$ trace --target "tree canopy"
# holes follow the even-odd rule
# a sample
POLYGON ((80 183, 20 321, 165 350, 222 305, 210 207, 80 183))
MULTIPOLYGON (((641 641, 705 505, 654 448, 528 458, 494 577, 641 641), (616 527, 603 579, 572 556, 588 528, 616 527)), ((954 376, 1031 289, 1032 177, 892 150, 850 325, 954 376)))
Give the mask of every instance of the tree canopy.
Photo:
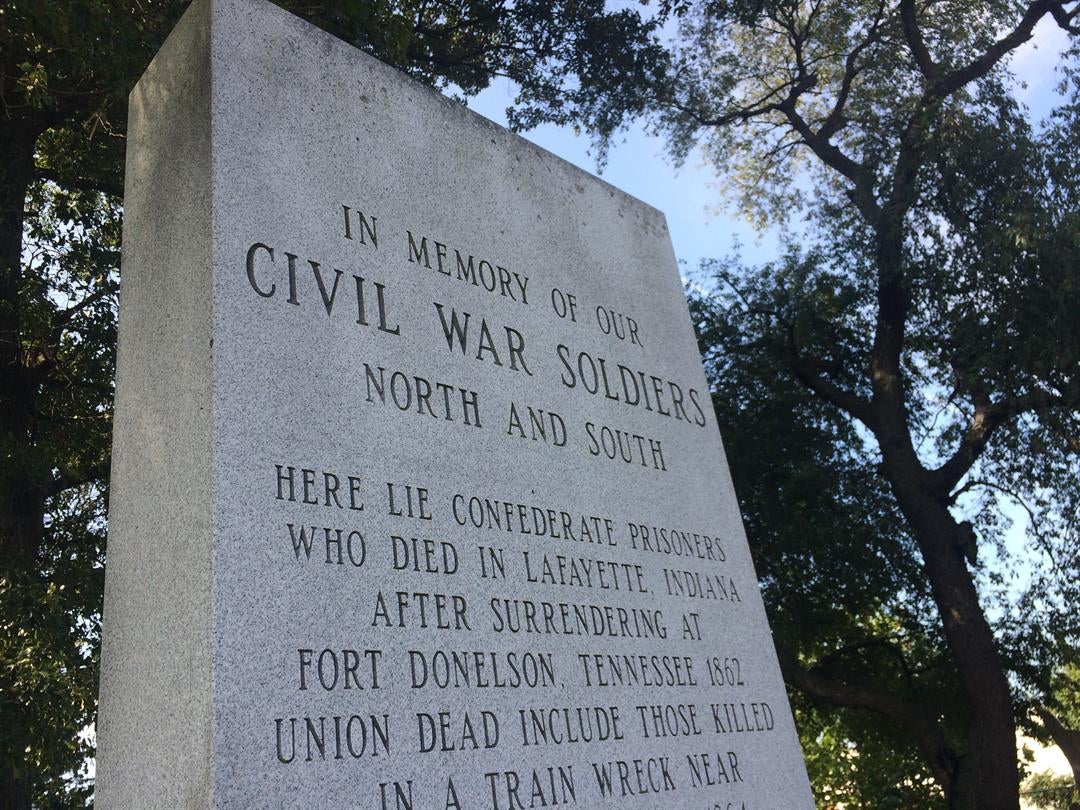
MULTIPOLYGON (((0 0, 0 535, 3 564, 0 583, 0 804, 10 808, 82 806, 93 789, 83 768, 92 750, 103 570, 122 203, 127 94, 188 3, 184 0, 0 0)), ((532 72, 566 65, 581 40, 630 42, 647 49, 652 26, 633 11, 607 10, 601 0, 520 0, 409 0, 364 2, 283 0, 280 4, 426 83, 462 97, 480 91, 495 75, 525 82, 532 72)))
MULTIPOLYGON (((790 235, 781 259, 753 268, 735 257, 708 262, 702 273, 717 285, 691 301, 738 490, 814 780, 822 798, 860 806, 1017 807, 1019 778, 1013 732, 1040 708, 1075 730, 1059 682, 1077 648, 1080 409, 1080 198, 1080 75, 1076 48, 1080 5, 1056 0, 827 1, 761 0, 667 0, 642 8, 606 8, 602 0, 291 2, 281 4, 443 91, 465 96, 506 75, 521 89, 510 120, 523 129, 547 120, 591 131, 602 149, 630 121, 642 120, 667 138, 676 161, 700 148, 729 187, 736 206, 759 225, 774 223, 790 235), (1037 122, 1015 101, 1008 59, 1042 22, 1067 30, 1073 48, 1063 59, 1061 104, 1047 122, 1037 122), (1023 550, 1006 542, 1015 504, 1033 513, 1023 550)), ((80 806, 93 787, 77 775, 92 743, 81 732, 94 718, 120 229, 126 94, 187 3, 180 0, 0 0, 0 495, 0 617, 0 792, 12 806, 80 806)))
POLYGON ((724 181, 737 208, 759 226, 774 225, 788 234, 781 259, 756 268, 734 259, 710 262, 702 269, 718 283, 712 294, 694 296, 695 312, 742 507, 767 595, 788 682, 808 698, 824 740, 839 721, 858 746, 879 751, 882 736, 902 738, 894 763, 918 750, 923 763, 892 784, 913 787, 930 774, 941 802, 951 807, 1017 807, 1016 723, 1030 726, 1031 707, 1049 699, 1052 676, 1077 646, 1078 510, 1080 506, 1080 327, 1078 166, 1080 126, 1077 72, 1080 7, 1074 2, 837 2, 788 0, 668 3, 661 7, 679 20, 659 60, 648 54, 633 77, 594 62, 591 75, 614 77, 578 87, 543 82, 523 87, 513 121, 576 123, 596 134, 601 151, 629 121, 641 120, 667 140, 677 161, 699 148, 724 181), (1061 60, 1061 102, 1047 121, 1037 121, 1017 102, 1008 60, 1041 23, 1062 28, 1072 44, 1061 60), (1019 508, 1031 512, 1024 549, 1009 547, 1007 529, 1019 508))

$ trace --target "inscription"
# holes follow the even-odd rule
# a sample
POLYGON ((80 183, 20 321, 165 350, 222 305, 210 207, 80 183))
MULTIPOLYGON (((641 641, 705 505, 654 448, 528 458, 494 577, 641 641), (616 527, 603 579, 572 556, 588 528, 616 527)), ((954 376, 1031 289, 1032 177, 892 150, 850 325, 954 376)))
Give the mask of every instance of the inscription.
POLYGON ((414 236, 411 230, 406 230, 408 263, 420 265, 429 270, 433 270, 442 275, 526 305, 528 301, 527 291, 529 280, 528 276, 511 271, 486 259, 477 259, 471 254, 465 254, 456 248, 450 249, 446 244, 433 240, 429 251, 427 236, 414 236), (448 257, 451 249, 453 253, 453 260, 448 257))
POLYGON ((263 243, 253 243, 247 251, 245 265, 247 279, 253 291, 261 298, 274 299, 281 292, 287 292, 286 303, 300 307, 302 299, 307 306, 312 302, 320 302, 327 316, 332 316, 336 308, 340 314, 345 297, 352 298, 347 305, 350 318, 355 316, 355 324, 362 326, 375 326, 378 330, 391 335, 400 335, 400 327, 390 319, 385 285, 378 282, 370 282, 362 276, 353 274, 342 284, 344 272, 332 267, 328 274, 320 262, 308 259, 302 263, 298 255, 281 250, 286 260, 285 277, 283 281, 275 249, 263 243), (369 312, 373 288, 376 308, 369 312), (285 290, 279 290, 279 282, 286 284, 285 290))
POLYGON ((421 346, 438 375, 415 366, 416 353, 386 354, 359 340, 349 348, 352 414, 378 442, 383 431, 425 435, 430 443, 483 442, 500 451, 490 461, 521 499, 473 489, 466 466, 450 488, 422 465, 331 469, 316 462, 274 461, 267 490, 298 586, 316 592, 320 578, 337 575, 335 603, 352 635, 342 643, 308 642, 279 651, 281 686, 308 702, 303 709, 270 716, 266 748, 280 767, 361 767, 365 760, 452 757, 455 775, 439 776, 439 769, 379 781, 366 801, 385 810, 468 807, 502 810, 611 802, 633 807, 687 805, 677 794, 693 792, 695 806, 746 809, 753 796, 745 781, 754 768, 735 747, 749 735, 776 734, 779 721, 771 701, 758 693, 742 647, 730 647, 726 616, 738 615, 748 581, 725 536, 660 514, 592 513, 551 502, 543 480, 531 481, 525 453, 549 454, 588 490, 591 475, 612 476, 645 492, 670 475, 707 421, 707 393, 650 367, 659 361, 645 337, 649 317, 551 285, 548 307, 532 312, 529 274, 343 202, 333 228, 356 261, 377 261, 380 280, 256 241, 243 258, 247 288, 256 298, 351 322, 421 346), (528 337, 554 325, 565 331, 548 354, 528 337), (516 760, 512 752, 574 752, 574 761, 516 760), (477 768, 480 755, 504 767, 477 768), (646 755, 621 756, 628 744, 646 755))

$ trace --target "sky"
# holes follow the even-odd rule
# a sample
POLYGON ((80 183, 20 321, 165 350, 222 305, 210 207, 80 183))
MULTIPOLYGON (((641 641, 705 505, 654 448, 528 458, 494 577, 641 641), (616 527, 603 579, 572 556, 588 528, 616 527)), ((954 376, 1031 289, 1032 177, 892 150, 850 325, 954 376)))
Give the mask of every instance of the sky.
MULTIPOLYGON (((664 142, 636 126, 612 144, 602 178, 665 213, 684 281, 696 272, 702 259, 729 256, 737 243, 742 256, 748 262, 764 262, 779 255, 779 248, 776 231, 759 237, 745 220, 738 218, 725 203, 721 182, 699 154, 692 153, 681 168, 675 168, 666 152, 664 142)), ((1028 107, 1033 121, 1043 120, 1059 98, 1055 89, 1062 78, 1057 69, 1068 36, 1048 17, 1038 24, 1031 39, 1012 55, 1011 66, 1018 82, 1014 90, 1017 100, 1028 107)), ((521 134, 530 141, 589 172, 598 173, 589 135, 576 135, 571 128, 546 125, 521 134)), ((1018 505, 1005 502, 1001 505, 1013 524, 1005 540, 1017 579, 1012 586, 1020 593, 1030 570, 1014 561, 1025 560, 1028 513, 1018 505)), ((468 107, 505 127, 505 109, 512 103, 515 92, 511 82, 502 79, 469 101, 468 107)))
MULTIPOLYGON (((675 169, 666 153, 664 141, 648 135, 637 125, 613 144, 602 177, 608 182, 637 197, 665 213, 683 274, 698 267, 701 259, 727 256, 737 240, 747 260, 766 260, 777 255, 776 233, 760 240, 749 225, 726 209, 721 183, 700 155, 692 154, 681 168, 675 169)), ((1036 29, 1034 38, 1016 52, 1012 61, 1021 85, 1017 87, 1017 99, 1028 105, 1036 119, 1044 117, 1051 107, 1058 78, 1054 70, 1067 35, 1051 21, 1043 20, 1036 29)), ((585 170, 597 174, 589 135, 576 135, 571 128, 546 125, 522 134, 525 138, 585 170)), ((515 92, 509 80, 498 80, 488 89, 469 100, 468 107, 505 127, 505 109, 512 103, 515 92)))

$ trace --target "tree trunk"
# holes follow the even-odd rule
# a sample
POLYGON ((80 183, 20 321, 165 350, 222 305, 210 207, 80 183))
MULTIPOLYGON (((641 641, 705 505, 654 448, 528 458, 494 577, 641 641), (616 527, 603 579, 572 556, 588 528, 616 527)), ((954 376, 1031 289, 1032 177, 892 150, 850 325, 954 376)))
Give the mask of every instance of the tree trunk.
MULTIPOLYGON (((0 558, 4 563, 0 579, 5 579, 5 608, 18 610, 20 588, 36 574, 35 563, 43 532, 44 494, 41 476, 49 471, 40 469, 34 444, 32 418, 39 384, 26 367, 21 341, 22 241, 27 189, 33 178, 35 141, 42 127, 22 122, 0 122, 0 317, 0 558)), ((4 729, 5 743, 0 764, 0 810, 30 810, 33 780, 24 755, 29 738, 28 721, 19 714, 20 696, 13 684, 0 681, 0 694, 7 705, 4 712, 16 720, 4 729), (8 712, 13 702, 17 708, 8 712)), ((2 642, 10 651, 16 643, 10 637, 2 642)), ((21 626, 25 619, 17 618, 13 625, 21 626)))
POLYGON ((968 714, 968 749, 959 758, 947 803, 954 810, 1016 810, 1019 806, 1019 779, 1015 740, 1016 730, 1011 693, 991 628, 985 617, 962 547, 962 531, 942 500, 930 493, 925 471, 907 442, 892 445, 882 442, 886 473, 902 510, 909 523, 921 551, 934 598, 942 620, 945 636, 956 666, 968 714))
POLYGON ((1037 712, 1051 738, 1063 753, 1071 768, 1075 785, 1080 791, 1080 730, 1071 729, 1064 726, 1055 715, 1045 708, 1038 708, 1037 712))
POLYGON ((941 492, 915 450, 908 421, 903 363, 906 326, 911 304, 910 280, 904 275, 906 216, 916 198, 916 179, 925 159, 926 138, 937 104, 930 99, 911 120, 902 137, 888 201, 873 224, 877 243, 878 284, 875 335, 870 369, 872 424, 882 455, 884 473, 920 549, 931 590, 941 618, 946 641, 956 667, 967 714, 967 750, 959 755, 946 797, 951 810, 1019 810, 1019 776, 1016 753, 1015 726, 1011 690, 965 556, 964 534, 949 510, 948 492, 941 492))
POLYGON ((25 773, 17 774, 9 764, 5 763, 2 774, 0 774, 0 810, 28 810, 32 807, 31 800, 31 787, 29 778, 25 773))
POLYGON ((34 498, 34 490, 41 488, 32 445, 32 417, 37 385, 26 367, 21 339, 22 240, 27 189, 33 177, 37 128, 10 125, 0 127, 0 142, 7 145, 0 154, 0 451, 4 455, 0 474, 0 552, 9 570, 26 570, 32 563, 42 531, 42 508, 40 495, 34 498))

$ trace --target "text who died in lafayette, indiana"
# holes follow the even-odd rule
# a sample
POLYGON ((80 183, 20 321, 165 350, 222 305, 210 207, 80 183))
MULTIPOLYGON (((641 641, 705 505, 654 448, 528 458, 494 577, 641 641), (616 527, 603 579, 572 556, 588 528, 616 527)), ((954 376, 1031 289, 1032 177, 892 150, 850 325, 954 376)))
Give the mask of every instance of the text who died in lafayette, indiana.
MULTIPOLYGON (((371 471, 330 470, 284 459, 266 471, 267 497, 288 510, 280 535, 281 564, 346 569, 370 588, 366 609, 355 617, 357 636, 372 640, 371 646, 303 647, 292 651, 281 687, 313 696, 352 692, 367 712, 271 717, 268 739, 277 766, 294 768, 402 755, 498 750, 519 761, 522 751, 542 751, 540 767, 454 774, 437 779, 379 782, 372 807, 462 807, 464 782, 478 781, 490 810, 565 805, 742 785, 764 764, 740 758, 739 737, 772 732, 776 723, 770 702, 753 698, 753 676, 701 612, 719 604, 738 610, 741 586, 728 571, 725 540, 706 530, 664 525, 662 516, 585 514, 547 502, 508 502, 488 493, 373 478, 371 471), (416 711, 407 724, 378 708, 384 690, 406 690, 425 696, 447 690, 475 690, 467 711, 416 711), (434 629, 445 641, 388 655, 376 641, 387 633, 434 629), (590 748, 602 743, 650 750, 645 757, 588 756, 590 748), (462 575, 486 584, 481 600, 454 589, 462 575), (675 757, 662 751, 665 741, 692 738, 692 752, 675 757), (595 704, 546 703, 545 695, 564 695, 596 697, 595 704), (659 701, 620 703, 626 691, 655 690, 659 701), (405 573, 423 575, 427 588, 396 588, 405 573), (667 702, 663 695, 700 690, 700 701, 667 702), (604 640, 626 645, 619 653, 593 651, 604 640), (522 706, 505 699, 486 701, 490 695, 520 694, 522 706), (392 519, 401 531, 368 530, 392 519), (649 642, 649 652, 633 652, 633 642, 649 642), (554 589, 565 598, 538 598, 554 589)), ((290 252, 286 243, 252 242, 242 267, 251 291, 272 307, 291 306, 402 340, 427 341, 429 348, 489 366, 496 385, 501 374, 529 377, 547 394, 633 410, 695 429, 707 427, 704 392, 625 360, 574 348, 570 339, 539 349, 513 317, 516 309, 537 307, 537 283, 528 275, 406 227, 393 233, 374 216, 342 205, 340 237, 359 248, 392 253, 385 266, 441 276, 447 291, 442 300, 415 301, 389 276, 377 278, 290 252), (450 302, 461 285, 487 294, 504 316, 496 320, 450 302), (554 380, 536 380, 537 352, 553 351, 559 373, 554 380)), ((508 441, 534 441, 578 464, 581 457, 666 474, 673 468, 661 439, 589 417, 576 426, 558 413, 408 369, 357 359, 360 400, 396 419, 428 419, 502 433, 508 441)), ((643 349, 647 335, 641 319, 601 304, 589 307, 571 292, 553 286, 539 299, 554 322, 594 329, 621 352, 643 349)), ((739 806, 752 807, 752 796, 741 794, 739 806)))

